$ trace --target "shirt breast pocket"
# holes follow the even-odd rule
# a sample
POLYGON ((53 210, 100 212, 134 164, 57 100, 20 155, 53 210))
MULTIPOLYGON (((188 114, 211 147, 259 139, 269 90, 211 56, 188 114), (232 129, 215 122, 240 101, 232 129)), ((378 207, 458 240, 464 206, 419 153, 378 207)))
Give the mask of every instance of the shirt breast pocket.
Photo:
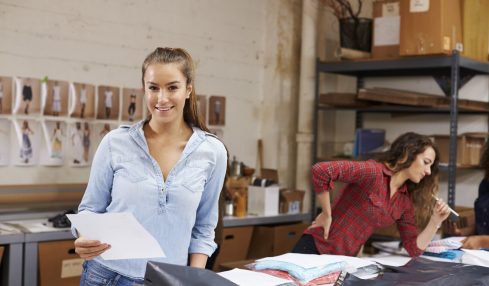
POLYGON ((182 179, 182 186, 186 189, 194 193, 199 193, 203 192, 207 177, 206 176, 206 170, 201 168, 191 167, 187 167, 185 172, 186 174, 182 179))
POLYGON ((367 212, 369 217, 374 225, 374 226, 378 227, 382 225, 386 215, 385 210, 384 202, 383 202, 381 197, 374 193, 370 193, 368 196, 368 200, 369 202, 367 208, 367 212))
POLYGON ((125 181, 128 181, 132 183, 138 183, 143 181, 147 179, 149 175, 146 175, 144 170, 142 164, 137 162, 138 161, 130 160, 129 161, 119 162, 118 167, 118 168, 115 173, 115 176, 125 181))

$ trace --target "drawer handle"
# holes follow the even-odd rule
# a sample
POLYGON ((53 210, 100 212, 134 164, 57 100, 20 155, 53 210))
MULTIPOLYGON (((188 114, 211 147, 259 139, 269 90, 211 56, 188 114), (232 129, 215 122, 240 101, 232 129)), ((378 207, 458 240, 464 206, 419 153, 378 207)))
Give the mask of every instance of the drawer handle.
POLYGON ((76 254, 75 249, 74 248, 70 248, 68 251, 68 254, 76 254))
POLYGON ((226 240, 234 239, 234 235, 226 235, 225 237, 225 241, 226 240))

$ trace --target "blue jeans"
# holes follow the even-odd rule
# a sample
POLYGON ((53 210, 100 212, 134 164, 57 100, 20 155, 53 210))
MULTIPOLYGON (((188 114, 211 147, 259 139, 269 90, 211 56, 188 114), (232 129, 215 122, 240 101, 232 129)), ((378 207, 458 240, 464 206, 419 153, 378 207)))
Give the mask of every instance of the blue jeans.
POLYGON ((320 254, 315 245, 315 242, 313 237, 309 234, 303 234, 292 250, 291 252, 293 253, 312 254, 320 254))
POLYGON ((86 260, 83 265, 83 270, 80 281, 80 286, 135 286, 144 284, 144 280, 137 280, 123 276, 118 273, 111 270, 92 260, 86 260))

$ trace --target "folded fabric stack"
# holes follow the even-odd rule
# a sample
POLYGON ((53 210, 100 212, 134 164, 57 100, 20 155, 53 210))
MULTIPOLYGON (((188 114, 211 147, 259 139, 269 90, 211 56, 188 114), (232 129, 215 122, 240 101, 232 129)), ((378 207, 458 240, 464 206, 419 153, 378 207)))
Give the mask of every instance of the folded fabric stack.
POLYGON ((463 251, 457 250, 463 245, 459 240, 455 240, 450 238, 443 239, 432 241, 430 243, 423 254, 429 256, 442 258, 452 260, 459 259, 463 255, 463 251))
POLYGON ((265 273, 276 277, 294 281, 295 285, 300 286, 316 286, 335 283, 338 278, 339 274, 340 276, 341 271, 330 273, 312 280, 308 282, 305 284, 301 283, 298 279, 289 274, 288 272, 279 270, 267 269, 263 269, 265 270, 256 270, 254 271, 265 273))
POLYGON ((310 268, 305 268, 300 266, 296 264, 283 261, 267 260, 263 260, 259 261, 256 261, 253 266, 253 270, 261 271, 264 270, 277 270, 286 272, 292 276, 296 280, 303 285, 308 285, 308 283, 315 279, 325 276, 332 273, 338 273, 346 267, 346 262, 341 261, 310 268))

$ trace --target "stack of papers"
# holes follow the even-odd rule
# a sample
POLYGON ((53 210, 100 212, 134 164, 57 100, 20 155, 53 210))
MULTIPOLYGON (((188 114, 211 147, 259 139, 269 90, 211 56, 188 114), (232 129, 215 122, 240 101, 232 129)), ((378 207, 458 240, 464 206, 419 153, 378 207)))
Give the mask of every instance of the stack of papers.
POLYGON ((105 213, 101 214, 86 212, 75 214, 67 214, 67 216, 80 235, 89 240, 99 240, 100 242, 109 244, 112 247, 100 255, 105 260, 125 259, 137 259, 146 258, 165 257, 164 253, 156 239, 141 225, 131 213, 105 213))

